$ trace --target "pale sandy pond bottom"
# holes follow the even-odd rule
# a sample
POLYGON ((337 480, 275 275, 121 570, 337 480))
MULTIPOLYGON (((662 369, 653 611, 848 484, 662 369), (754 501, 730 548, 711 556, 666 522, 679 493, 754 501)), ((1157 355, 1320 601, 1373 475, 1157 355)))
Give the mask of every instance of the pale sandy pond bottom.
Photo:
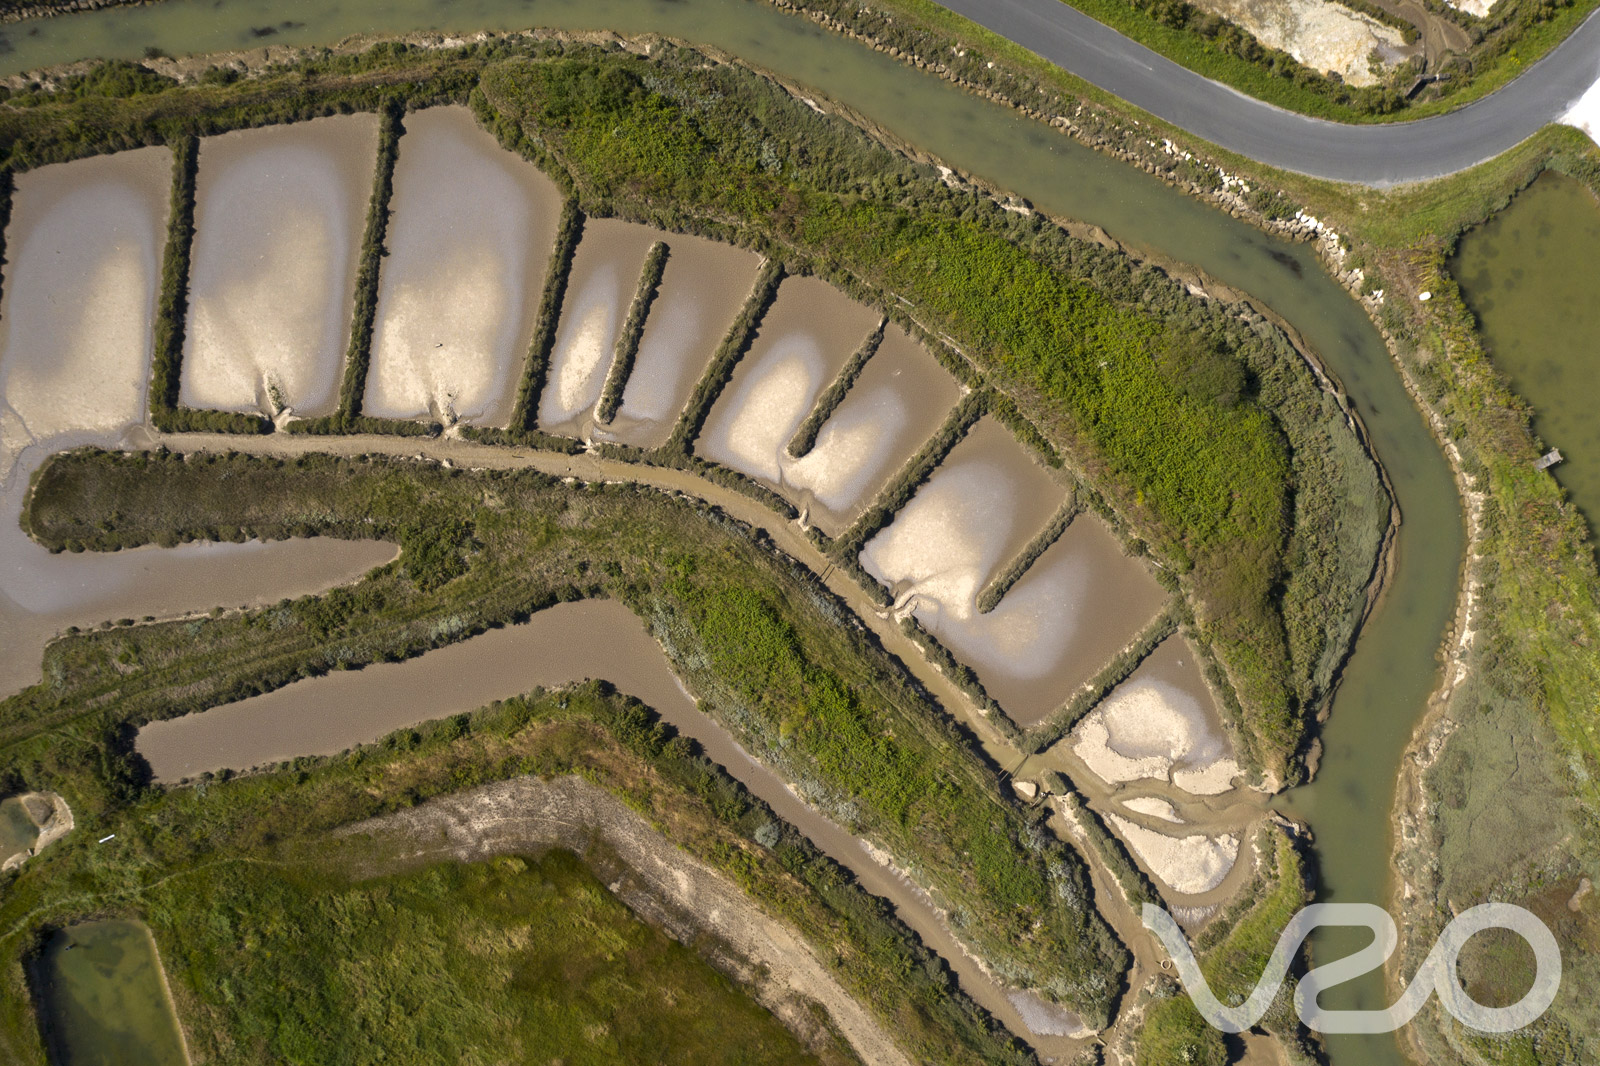
POLYGON ((308 417, 333 413, 350 329, 359 250, 373 182, 378 142, 378 116, 369 113, 324 117, 305 122, 224 133, 201 141, 196 180, 195 227, 180 393, 184 405, 275 415, 280 404, 308 417))
POLYGON ((879 315, 815 278, 792 276, 783 281, 749 348, 713 407, 694 449, 699 455, 770 484, 782 483, 788 444, 819 398, 878 325, 879 315))
POLYGON ((642 265, 652 245, 670 235, 650 227, 609 219, 586 221, 581 241, 575 251, 548 374, 539 405, 538 421, 545 430, 586 438, 593 434, 595 409, 613 364, 616 342, 636 292, 642 265))
POLYGON ((38 168, 17 177, 6 240, 0 305, 0 484, 29 446, 75 430, 113 432, 142 416, 152 343, 152 323, 172 171, 172 155, 163 148, 150 148, 38 168))
POLYGON ((935 361, 932 356, 896 325, 887 327, 878 348, 835 410, 822 426, 812 448, 798 459, 785 449, 780 455, 780 480, 773 485, 803 509, 808 519, 830 536, 837 536, 858 516, 920 446, 936 432, 960 397, 960 386, 935 361))
POLYGON ((365 405, 368 415, 403 419, 431 417, 497 426, 506 424, 515 400, 517 372, 523 367, 561 209, 557 188, 541 171, 519 156, 503 149, 464 106, 431 108, 408 115, 398 148, 386 256, 382 267, 365 405))
POLYGON ((778 777, 753 758, 699 708, 672 673, 664 653, 636 616, 616 601, 582 601, 540 611, 527 623, 491 631, 408 661, 300 681, 273 692, 189 716, 149 724, 139 732, 135 745, 159 781, 172 782, 227 768, 242 769, 273 764, 304 755, 331 755, 421 722, 471 710, 499 698, 590 678, 604 678, 622 692, 644 701, 821 848, 856 874, 865 888, 892 901, 902 919, 951 964, 967 992, 1014 1031, 1038 1042, 1082 1030, 1075 1017, 1027 993, 1003 987, 986 977, 955 940, 922 893, 872 856, 865 843, 802 802, 778 777))
POLYGON ((671 251, 615 419, 597 435, 648 449, 666 442, 703 371, 749 295, 761 259, 753 253, 703 238, 674 234, 665 237, 671 251))

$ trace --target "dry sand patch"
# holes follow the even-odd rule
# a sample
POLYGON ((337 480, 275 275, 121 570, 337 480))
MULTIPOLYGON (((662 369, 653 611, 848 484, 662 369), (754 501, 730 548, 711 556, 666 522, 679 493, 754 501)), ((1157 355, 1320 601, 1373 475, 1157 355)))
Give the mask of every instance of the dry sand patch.
POLYGON ((1180 635, 1169 638, 1075 728, 1067 740, 1076 755, 1098 776, 1110 784, 1149 779, 1168 781, 1195 795, 1213 795, 1228 791, 1240 772, 1191 648, 1180 635))
POLYGON ((1222 883, 1238 860, 1239 839, 1229 833, 1214 837, 1196 834, 1182 837, 1173 837, 1138 825, 1123 817, 1109 813, 1104 816, 1108 822, 1129 845, 1149 870, 1174 891, 1187 895, 1199 895, 1212 890, 1222 883))
POLYGON ((1357 87, 1377 84, 1381 79, 1370 70, 1369 58, 1376 50, 1385 69, 1404 60, 1407 46, 1401 31, 1331 0, 1196 0, 1199 8, 1228 19, 1256 37, 1263 45, 1289 53, 1300 62, 1319 71, 1338 73, 1346 83, 1357 87))

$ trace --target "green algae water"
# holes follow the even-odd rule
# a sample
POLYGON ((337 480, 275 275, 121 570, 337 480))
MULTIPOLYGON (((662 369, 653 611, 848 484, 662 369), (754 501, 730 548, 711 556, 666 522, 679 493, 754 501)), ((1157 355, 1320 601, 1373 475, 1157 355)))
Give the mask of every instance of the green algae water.
POLYGON ((32 848, 38 838, 38 828, 28 814, 20 798, 12 796, 0 801, 0 862, 32 848))
POLYGON ((188 1060, 164 982, 155 945, 145 925, 135 921, 109 920, 76 925, 54 934, 35 966, 52 1062, 57 1066, 184 1066, 188 1060))
MULTIPOLYGON (((1043 210, 1097 224, 1125 243, 1194 265, 1270 306, 1300 331, 1351 395, 1404 513, 1392 582, 1345 670, 1323 738, 1324 754, 1316 783, 1282 797, 1279 806, 1314 825, 1321 899, 1389 904, 1392 888, 1390 811, 1402 752, 1439 677, 1436 653, 1453 608, 1464 538, 1461 510, 1448 466, 1401 383, 1381 339, 1360 307, 1322 270, 1311 249, 1272 238, 1067 137, 756 0, 397 0, 348 0, 335 6, 292 0, 168 0, 158 5, 80 14, 6 28, 0 73, 13 73, 95 55, 136 58, 152 46, 176 54, 288 45, 330 44, 349 34, 520 29, 535 26, 662 33, 721 48, 830 96, 953 165, 1027 197, 1043 210)), ((1394 1066, 1405 1061, 1392 1037, 1332 1037, 1326 1041, 1335 1066, 1394 1066)), ((1375 974, 1322 996, 1324 1007, 1370 1009, 1388 1005, 1382 980, 1375 974)), ((1361 946, 1366 938, 1328 934, 1314 940, 1320 962, 1361 946)))
POLYGON ((1449 266, 1469 307, 1478 318, 1489 355, 1510 379, 1513 390, 1535 409, 1534 428, 1547 447, 1561 450, 1565 461, 1551 470, 1594 528, 1600 520, 1600 351, 1600 303, 1594 291, 1600 272, 1600 204, 1583 185, 1562 175, 1547 172, 1488 223, 1464 235, 1449 266))

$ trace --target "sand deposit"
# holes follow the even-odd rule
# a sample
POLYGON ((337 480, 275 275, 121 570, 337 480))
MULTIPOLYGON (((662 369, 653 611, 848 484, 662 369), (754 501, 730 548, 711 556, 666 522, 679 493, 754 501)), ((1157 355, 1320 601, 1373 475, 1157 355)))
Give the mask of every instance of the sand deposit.
POLYGON ((1227 791, 1240 770, 1234 759, 1191 649, 1182 637, 1169 638, 1075 728, 1069 739, 1075 754, 1108 784, 1149 779, 1166 780, 1195 795, 1214 795, 1227 791))
POLYGON ((486 425, 503 425, 509 418, 532 330, 559 213, 557 188, 531 164, 502 149, 464 107, 439 107, 407 115, 399 149, 387 243, 390 254, 383 262, 365 412, 378 417, 468 420, 486 425))
MULTIPOLYGON (((1574 106, 1557 121, 1582 130, 1596 143, 1600 143, 1600 80, 1597 80, 1582 96, 1574 106)), ((1471 6, 1463 9, 1471 11, 1471 6)))
POLYGON ((1234 835, 1173 837, 1142 827, 1116 814, 1105 814, 1106 820, 1128 844, 1145 866, 1162 882, 1180 894, 1197 895, 1210 891, 1222 883, 1238 859, 1239 841, 1234 835))
POLYGON ((358 258, 376 163, 378 122, 374 114, 353 114, 282 126, 235 131, 201 141, 196 190, 195 229, 180 397, 185 406, 276 414, 282 405, 308 417, 333 413, 349 337, 358 258))
POLYGON ((1122 805, 1130 811, 1173 823, 1180 824, 1184 821, 1171 803, 1164 799, 1153 796, 1143 796, 1122 801, 1122 805))
POLYGON ((755 254, 718 242, 676 234, 669 238, 670 253, 616 417, 603 434, 640 447, 653 447, 665 442, 700 376, 749 294, 760 260, 755 254))
POLYGON ((1380 83, 1382 75, 1405 58, 1407 46, 1401 31, 1331 0, 1196 0, 1197 7, 1232 21, 1258 39, 1265 46, 1286 52, 1307 66, 1320 71, 1336 73, 1349 85, 1364 86, 1380 83), (1370 57, 1376 52, 1380 59, 1378 75, 1371 70, 1370 57))
POLYGON ((0 484, 6 483, 23 450, 77 430, 113 434, 145 417, 155 301, 168 208, 173 156, 164 148, 150 148, 34 169, 17 177, 6 240, 0 318, 0 484))
POLYGON ((653 242, 671 236, 653 228, 614 220, 591 220, 585 224, 582 239, 575 253, 546 384, 540 400, 538 418, 542 429, 588 438, 593 430, 593 410, 599 400, 612 363, 617 338, 637 289, 641 267, 653 242))

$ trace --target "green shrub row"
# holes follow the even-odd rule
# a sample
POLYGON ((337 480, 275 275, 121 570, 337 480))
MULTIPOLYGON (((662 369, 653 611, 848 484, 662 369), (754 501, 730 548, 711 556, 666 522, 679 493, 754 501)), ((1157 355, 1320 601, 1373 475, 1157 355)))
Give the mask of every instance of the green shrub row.
POLYGON ((393 102, 379 113, 379 138, 373 185, 358 263, 351 331, 341 388, 338 419, 347 424, 362 417, 377 309, 382 261, 386 253, 385 244, 392 192, 394 168, 397 162, 400 139, 404 131, 402 105, 393 102))
POLYGON ((547 376, 574 256, 583 231, 585 217, 575 198, 569 196, 563 202, 554 245, 547 269, 535 326, 509 425, 513 433, 534 430, 539 402, 547 376))
POLYGON ((1129 677, 1142 661, 1178 630, 1178 610, 1170 606, 1148 624, 1092 677, 1067 698, 1059 708, 1025 734, 1027 750, 1034 752, 1044 751, 1069 733, 1074 726, 1120 684, 1129 677))
POLYGON ((596 421, 603 425, 611 422, 622 402, 624 391, 631 375, 650 308, 656 297, 670 252, 666 242, 655 241, 647 254, 626 319, 615 343, 612 363, 596 411, 596 421))

